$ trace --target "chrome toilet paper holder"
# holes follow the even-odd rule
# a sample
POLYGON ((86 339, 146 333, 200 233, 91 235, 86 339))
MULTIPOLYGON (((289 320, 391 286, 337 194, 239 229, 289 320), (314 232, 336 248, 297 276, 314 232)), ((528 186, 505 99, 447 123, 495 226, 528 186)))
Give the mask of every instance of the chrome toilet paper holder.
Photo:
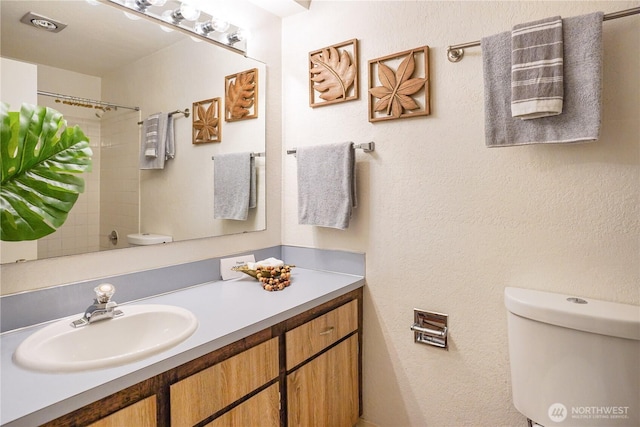
POLYGON ((448 332, 448 315, 419 309, 414 309, 414 322, 410 329, 414 332, 414 342, 430 345, 446 349, 448 348, 447 340, 448 332))

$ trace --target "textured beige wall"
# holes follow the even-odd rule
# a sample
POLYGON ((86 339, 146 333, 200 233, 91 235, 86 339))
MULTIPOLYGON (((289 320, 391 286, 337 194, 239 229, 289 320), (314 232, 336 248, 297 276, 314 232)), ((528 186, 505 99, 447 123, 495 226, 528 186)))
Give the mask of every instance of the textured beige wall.
POLYGON ((359 205, 347 232, 297 225, 296 157, 285 156, 283 168, 283 244, 365 251, 367 256, 364 338, 364 418, 382 427, 431 426, 526 425, 523 417, 512 407, 503 290, 505 286, 519 286, 636 304, 640 303, 639 286, 640 81, 639 16, 604 22, 604 100, 601 139, 592 144, 485 149, 481 49, 468 49, 463 60, 455 65, 446 60, 446 47, 510 29, 512 25, 555 15, 566 17, 602 10, 606 13, 637 6, 638 2, 334 2, 313 0, 309 11, 283 19, 283 148, 349 140, 357 142, 376 141, 376 153, 357 153, 359 205), (372 124, 367 121, 367 60, 425 45, 431 46, 432 116, 372 124), (354 38, 359 39, 361 96, 358 101, 312 109, 308 105, 308 52, 354 38), (414 344, 410 327, 414 306, 450 314, 450 351, 414 344))

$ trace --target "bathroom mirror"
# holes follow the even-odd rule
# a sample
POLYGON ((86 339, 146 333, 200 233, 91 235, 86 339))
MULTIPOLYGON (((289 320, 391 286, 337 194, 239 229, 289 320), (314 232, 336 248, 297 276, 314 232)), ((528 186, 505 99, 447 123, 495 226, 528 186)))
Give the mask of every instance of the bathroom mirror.
MULTIPOLYGON (((37 259, 129 247, 126 235, 139 232, 168 235, 177 241, 264 230, 266 226, 265 163, 265 115, 266 65, 260 62, 204 41, 197 41, 178 31, 165 32, 159 24, 145 19, 130 19, 119 9, 108 4, 83 0, 45 1, 1 0, 1 57, 37 65, 37 90, 116 104, 108 107, 52 96, 38 95, 38 104, 58 109, 70 124, 77 123, 90 138, 94 157, 93 172, 84 175, 86 187, 62 228, 37 242, 37 259), (222 142, 192 145, 192 110, 188 118, 183 112, 202 100, 220 98, 224 107, 225 77, 251 69, 258 69, 258 118, 234 122, 224 122, 224 109, 221 113, 222 142), (213 178, 216 154, 251 151, 260 155, 255 156, 257 196, 257 207, 250 210, 247 221, 213 220, 213 178), (176 155, 160 170, 139 170, 139 148, 142 120, 155 112, 174 112, 173 117, 176 139, 176 155), (66 24, 60 33, 45 31, 19 21, 29 11, 66 24)), ((4 253, 2 262, 15 262, 4 253)), ((11 111, 20 107, 12 105, 11 111)))

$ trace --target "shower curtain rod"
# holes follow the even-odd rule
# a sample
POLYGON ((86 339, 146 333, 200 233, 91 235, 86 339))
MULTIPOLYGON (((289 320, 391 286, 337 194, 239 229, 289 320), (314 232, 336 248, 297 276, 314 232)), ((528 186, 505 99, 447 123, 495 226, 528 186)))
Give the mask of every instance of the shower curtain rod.
POLYGON ((138 107, 133 107, 120 105, 101 101, 61 94, 54 93, 43 91, 38 90, 36 94, 40 95, 63 99, 92 104, 102 106, 116 108, 122 108, 137 111, 141 109, 138 107))
MULTIPOLYGON (((460 61, 464 57, 464 48, 476 47, 481 45, 481 41, 475 41, 466 43, 448 46, 447 51, 447 56, 450 62, 456 62, 460 61)), ((620 11, 607 14, 603 15, 603 21, 611 20, 629 16, 637 14, 640 14, 640 7, 636 7, 634 8, 628 9, 620 11)))

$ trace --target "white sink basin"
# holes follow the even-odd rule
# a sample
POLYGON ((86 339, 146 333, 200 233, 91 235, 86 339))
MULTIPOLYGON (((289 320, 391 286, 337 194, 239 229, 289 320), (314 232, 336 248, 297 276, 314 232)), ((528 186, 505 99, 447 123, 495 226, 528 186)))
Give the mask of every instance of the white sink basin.
POLYGON ((21 343, 15 353, 15 360, 20 366, 38 371, 53 372, 73 372, 117 366, 139 360, 166 350, 185 340, 196 330, 198 323, 194 315, 189 311, 179 307, 164 305, 126 305, 117 307, 125 314, 119 317, 100 321, 76 328, 70 325, 71 321, 78 319, 81 315, 58 321, 34 333, 21 343))

